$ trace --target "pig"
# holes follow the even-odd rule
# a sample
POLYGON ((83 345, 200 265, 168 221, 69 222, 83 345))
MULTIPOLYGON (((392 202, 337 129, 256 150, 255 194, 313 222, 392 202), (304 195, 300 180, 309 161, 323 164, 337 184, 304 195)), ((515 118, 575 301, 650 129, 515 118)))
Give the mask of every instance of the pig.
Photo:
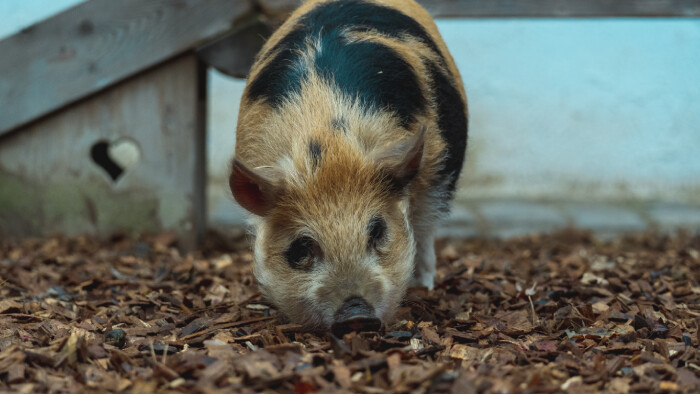
POLYGON ((262 293, 290 321, 304 325, 309 330, 342 335, 350 331, 377 330, 390 323, 409 286, 424 286, 432 289, 436 270, 434 243, 436 229, 448 213, 465 156, 468 116, 466 96, 458 69, 429 14, 414 0, 312 0, 302 4, 265 44, 255 59, 242 98, 229 183, 235 201, 250 213, 251 232, 254 236, 254 274, 262 293))

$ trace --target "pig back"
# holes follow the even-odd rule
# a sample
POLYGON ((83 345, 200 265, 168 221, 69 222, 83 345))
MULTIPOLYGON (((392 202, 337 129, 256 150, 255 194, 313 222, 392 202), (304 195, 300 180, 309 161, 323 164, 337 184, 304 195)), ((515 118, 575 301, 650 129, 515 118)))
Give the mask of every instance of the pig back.
POLYGON ((412 0, 381 0, 373 1, 345 0, 341 1, 312 1, 304 3, 273 35, 260 52, 250 74, 241 105, 237 135, 236 157, 252 166, 274 165, 297 144, 307 146, 310 138, 324 128, 356 137, 360 145, 381 145, 404 138, 424 124, 431 130, 425 145, 428 167, 421 175, 423 182, 432 185, 444 185, 451 196, 464 160, 467 136, 467 105, 460 75, 433 21, 425 10, 412 0), (364 123, 357 118, 376 118, 376 125, 388 116, 395 120, 395 125, 387 128, 364 123), (377 136, 362 135, 373 132, 381 134, 377 136))

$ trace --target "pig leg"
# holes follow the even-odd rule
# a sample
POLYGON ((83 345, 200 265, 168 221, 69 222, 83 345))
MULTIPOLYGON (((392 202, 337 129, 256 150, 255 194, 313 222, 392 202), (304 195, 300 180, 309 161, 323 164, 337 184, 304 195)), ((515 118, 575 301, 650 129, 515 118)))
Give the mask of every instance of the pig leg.
POLYGON ((416 254, 414 262, 414 273, 411 284, 413 286, 423 286, 433 290, 434 284, 434 278, 436 270, 436 258, 434 246, 434 241, 435 235, 433 229, 424 229, 414 233, 416 237, 416 254))
POLYGON ((434 244, 437 226, 444 218, 448 210, 448 203, 441 192, 431 196, 430 192, 425 192, 413 200, 412 213, 412 222, 415 242, 416 244, 416 253, 414 261, 414 274, 411 282, 411 286, 424 286, 429 289, 433 289, 436 270, 436 256, 434 244))

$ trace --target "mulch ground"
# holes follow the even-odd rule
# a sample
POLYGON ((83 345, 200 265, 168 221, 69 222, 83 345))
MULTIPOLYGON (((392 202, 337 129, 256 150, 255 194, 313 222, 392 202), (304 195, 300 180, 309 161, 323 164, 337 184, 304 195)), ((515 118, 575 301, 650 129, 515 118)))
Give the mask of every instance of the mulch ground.
POLYGON ((79 391, 284 392, 343 391, 376 393, 385 391, 510 393, 515 392, 698 392, 700 385, 699 317, 700 313, 700 236, 637 235, 601 242, 582 232, 568 231, 551 235, 525 237, 512 240, 441 240, 438 245, 439 263, 436 290, 412 289, 397 315, 397 321, 380 333, 351 333, 340 339, 314 335, 281 320, 276 310, 260 298, 251 271, 251 255, 244 241, 233 245, 211 238, 201 252, 181 255, 170 235, 138 239, 116 236, 105 242, 85 237, 0 242, 0 391, 35 392, 79 391))

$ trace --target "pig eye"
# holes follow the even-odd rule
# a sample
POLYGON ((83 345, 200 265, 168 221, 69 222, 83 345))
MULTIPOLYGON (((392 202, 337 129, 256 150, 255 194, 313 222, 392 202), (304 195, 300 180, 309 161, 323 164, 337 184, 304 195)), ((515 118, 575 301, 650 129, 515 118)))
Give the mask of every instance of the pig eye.
POLYGON ((317 249, 316 244, 310 237, 303 236, 296 239, 289 245, 284 254, 287 261, 290 266, 295 269, 305 269, 307 261, 314 253, 315 249, 317 249))
POLYGON ((381 244, 384 240, 386 233, 387 228, 384 219, 380 216, 374 216, 371 220, 368 226, 369 237, 368 242, 368 248, 375 248, 381 244))

